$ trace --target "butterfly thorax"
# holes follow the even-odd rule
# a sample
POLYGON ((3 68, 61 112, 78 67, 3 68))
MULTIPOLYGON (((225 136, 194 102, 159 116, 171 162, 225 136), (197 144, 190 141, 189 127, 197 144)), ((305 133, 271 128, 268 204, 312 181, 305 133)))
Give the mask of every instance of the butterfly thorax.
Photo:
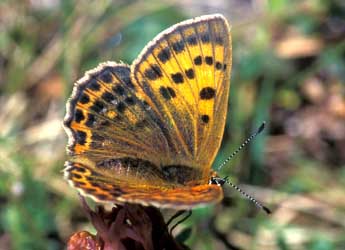
MULTIPOLYGON (((164 165, 158 166, 151 162, 146 160, 127 157, 121 158, 107 159, 97 163, 97 167, 102 169, 105 171, 110 171, 116 174, 121 176, 125 175, 129 178, 134 176, 138 179, 143 181, 150 180, 160 183, 164 183, 169 186, 174 185, 180 186, 181 185, 192 185, 201 184, 199 180, 202 180, 202 172, 198 169, 193 167, 182 165, 164 165)), ((207 180, 204 181, 207 183, 207 180)))

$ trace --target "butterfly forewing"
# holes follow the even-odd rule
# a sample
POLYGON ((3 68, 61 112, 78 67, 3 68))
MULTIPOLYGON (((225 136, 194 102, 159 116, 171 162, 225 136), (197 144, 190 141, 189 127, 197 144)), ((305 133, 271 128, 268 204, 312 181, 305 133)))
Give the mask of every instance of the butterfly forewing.
MULTIPOLYGON (((201 119, 199 119, 199 127, 203 128, 204 119, 208 120, 209 125, 203 132, 199 142, 199 149, 197 157, 201 164, 211 164, 213 161, 219 149, 223 134, 226 119, 228 104, 228 100, 230 85, 230 73, 232 61, 231 60, 232 56, 231 45, 231 38, 228 24, 222 25, 213 20, 209 24, 211 40, 215 42, 212 43, 214 74, 214 86, 215 92, 213 104, 208 103, 213 101, 207 98, 203 98, 200 91, 201 106, 205 106, 207 110, 211 111, 210 116, 207 112, 208 118, 201 113, 201 119), (207 109, 209 105, 213 105, 213 109, 207 109)), ((204 174, 208 176, 208 172, 204 170, 204 174)), ((204 87, 208 87, 205 84, 204 87)))
POLYGON ((231 62, 230 30, 226 20, 221 15, 212 15, 193 19, 176 25, 158 35, 144 50, 132 66, 133 77, 144 93, 142 97, 148 100, 170 127, 170 131, 177 144, 178 158, 184 162, 198 168, 202 168, 205 178, 209 175, 209 171, 220 144, 224 128, 227 106, 227 101, 230 85, 229 81, 231 62))

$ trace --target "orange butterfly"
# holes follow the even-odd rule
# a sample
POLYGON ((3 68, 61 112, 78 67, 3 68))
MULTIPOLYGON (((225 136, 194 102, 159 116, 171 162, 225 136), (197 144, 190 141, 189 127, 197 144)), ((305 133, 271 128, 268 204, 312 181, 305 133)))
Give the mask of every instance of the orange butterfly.
POLYGON ((186 209, 219 201, 224 197, 221 186, 211 181, 216 174, 210 169, 220 145, 226 120, 230 81, 231 57, 231 40, 229 24, 221 14, 202 16, 179 23, 162 32, 147 45, 131 66, 121 63, 107 62, 90 71, 75 84, 72 95, 67 104, 67 113, 64 120, 64 127, 68 135, 68 151, 70 158, 65 164, 64 174, 69 183, 83 194, 101 202, 121 203, 133 203, 178 209, 186 209))

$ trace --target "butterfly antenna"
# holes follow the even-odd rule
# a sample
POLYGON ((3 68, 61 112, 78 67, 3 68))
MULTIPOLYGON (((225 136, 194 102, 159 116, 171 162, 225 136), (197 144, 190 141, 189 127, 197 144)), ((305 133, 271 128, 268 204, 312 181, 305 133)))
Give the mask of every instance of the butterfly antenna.
MULTIPOLYGON (((243 196, 248 199, 252 202, 259 208, 263 210, 268 214, 272 213, 271 212, 267 207, 263 205, 254 198, 245 192, 240 188, 236 185, 229 181, 228 176, 224 178, 214 177, 214 181, 222 185, 222 184, 226 183, 228 184, 236 190, 243 196)), ((265 127, 266 122, 263 122, 257 130, 256 132, 255 132, 242 143, 239 148, 238 148, 220 165, 217 169, 218 171, 228 162, 237 154, 253 139, 263 131, 265 127)))
POLYGON ((228 158, 224 160, 224 162, 217 167, 217 171, 218 171, 225 165, 237 154, 253 139, 264 130, 266 122, 264 121, 257 130, 256 132, 255 132, 244 141, 228 158))
POLYGON ((254 198, 248 194, 236 185, 229 181, 228 176, 227 176, 223 178, 223 182, 224 181, 236 190, 243 196, 248 199, 252 202, 259 208, 263 210, 268 214, 272 213, 271 212, 270 209, 269 209, 254 198))

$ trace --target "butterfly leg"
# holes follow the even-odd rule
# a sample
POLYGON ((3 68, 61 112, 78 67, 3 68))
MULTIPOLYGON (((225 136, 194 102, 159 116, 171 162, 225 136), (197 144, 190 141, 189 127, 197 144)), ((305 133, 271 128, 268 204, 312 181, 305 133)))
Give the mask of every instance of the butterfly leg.
POLYGON ((192 210, 180 210, 171 217, 166 224, 168 227, 169 225, 173 220, 186 213, 187 213, 182 219, 178 221, 171 227, 169 231, 172 236, 172 234, 173 230, 180 224, 189 218, 192 214, 192 210))

